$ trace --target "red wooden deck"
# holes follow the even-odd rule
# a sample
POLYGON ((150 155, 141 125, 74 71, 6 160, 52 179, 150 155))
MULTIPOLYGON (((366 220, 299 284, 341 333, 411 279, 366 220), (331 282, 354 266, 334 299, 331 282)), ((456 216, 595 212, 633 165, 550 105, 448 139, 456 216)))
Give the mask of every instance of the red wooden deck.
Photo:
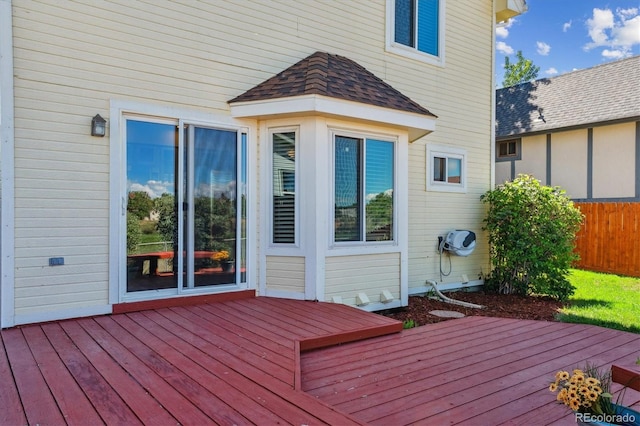
POLYGON ((476 317, 454 320, 397 333, 402 325, 396 321, 341 305, 266 298, 255 298, 186 306, 168 307, 14 328, 0 332, 0 425, 35 424, 306 424, 405 424, 409 422, 491 424, 503 422, 516 424, 575 423, 565 409, 553 403, 553 396, 545 387, 558 368, 568 368, 587 359, 603 365, 628 363, 640 356, 640 335, 587 326, 476 317), (352 341, 338 346, 321 346, 352 341))
POLYGON ((309 341, 312 347, 400 331, 403 325, 394 320, 341 305, 266 298, 251 298, 191 306, 181 306, 19 327, 1 331, 0 338, 0 425, 41 424, 136 424, 167 425, 180 423, 185 425, 224 424, 362 424, 358 420, 295 388, 299 366, 299 348, 309 341))
MULTIPOLYGON (((535 425, 558 424, 576 425, 575 419, 567 407, 557 404, 548 387, 557 370, 580 368, 587 362, 609 369, 612 364, 633 365, 640 355, 640 335, 585 325, 480 317, 469 317, 416 328, 397 334, 304 353, 301 358, 302 389, 337 408, 364 422, 385 425, 426 424, 432 425, 453 424, 487 425, 508 424, 535 425)), ((630 390, 625 393, 624 404, 640 408, 640 393, 630 390)))

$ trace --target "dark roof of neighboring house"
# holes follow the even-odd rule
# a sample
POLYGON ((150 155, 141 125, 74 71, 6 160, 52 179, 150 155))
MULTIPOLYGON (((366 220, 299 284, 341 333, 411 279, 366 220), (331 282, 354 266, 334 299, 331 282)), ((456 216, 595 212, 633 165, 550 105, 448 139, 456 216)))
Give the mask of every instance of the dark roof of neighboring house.
POLYGON ((636 119, 640 117, 640 55, 596 66, 592 68, 576 71, 552 78, 542 79, 506 88, 498 89, 496 93, 496 137, 500 138, 565 128, 582 127, 593 124, 636 119))
POLYGON ((319 95, 425 115, 435 116, 428 110, 401 93, 354 61, 342 56, 321 52, 316 52, 253 88, 229 101, 229 103, 275 99, 305 95, 319 95))

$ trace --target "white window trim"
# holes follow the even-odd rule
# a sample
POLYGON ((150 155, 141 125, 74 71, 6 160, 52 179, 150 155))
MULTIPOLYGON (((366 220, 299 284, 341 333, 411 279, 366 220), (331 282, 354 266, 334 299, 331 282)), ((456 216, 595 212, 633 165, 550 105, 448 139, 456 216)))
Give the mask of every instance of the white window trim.
POLYGON ((427 164, 426 183, 427 191, 467 193, 467 153, 465 149, 429 144, 426 146, 427 164), (455 158, 461 160, 461 183, 453 183, 436 181, 433 179, 434 161, 434 157, 455 158))
POLYGON ((386 42, 385 47, 387 52, 393 53, 430 64, 444 67, 445 63, 445 32, 446 0, 439 0, 438 33, 438 56, 433 55, 420 51, 416 48, 403 45, 394 41, 395 29, 395 0, 386 0, 386 42))
POLYGON ((330 220, 329 245, 330 249, 357 248, 372 248, 381 247, 383 252, 387 253, 390 246, 399 246, 400 235, 399 222, 399 205, 401 202, 398 183, 400 182, 400 167, 401 169, 399 147, 400 141, 397 135, 380 134, 364 131, 360 131, 352 129, 344 130, 337 128, 329 128, 331 150, 330 151, 331 182, 329 186, 330 194, 330 220), (394 181, 393 196, 393 239, 389 241, 358 241, 336 242, 335 239, 335 201, 335 136, 340 136, 351 137, 365 140, 372 139, 394 143, 394 172, 393 177, 394 181))
POLYGON ((1 235, 0 250, 2 254, 0 261, 0 328, 13 326, 17 323, 15 315, 15 249, 14 245, 15 227, 14 207, 15 183, 14 179, 15 175, 14 150, 15 146, 14 123, 14 76, 12 6, 11 1, 0 1, 0 143, 1 147, 0 166, 1 203, 0 214, 1 235))
POLYGON ((251 189, 255 178, 253 174, 256 166, 252 148, 255 136, 252 127, 228 116, 214 115, 204 112, 132 101, 111 100, 110 105, 109 135, 110 153, 110 171, 109 268, 109 304, 156 299, 196 294, 209 294, 244 289, 255 289, 256 272, 252 269, 247 269, 245 283, 217 287, 213 290, 209 287, 185 291, 180 288, 176 289, 131 293, 126 293, 126 280, 123 276, 121 257, 127 236, 122 233, 122 219, 126 211, 124 197, 126 190, 126 150, 124 146, 124 120, 136 117, 151 121, 172 121, 247 133, 247 242, 246 265, 254 264, 254 247, 256 246, 255 225, 257 218, 255 214, 255 201, 251 189))
POLYGON ((289 126, 287 127, 270 127, 267 132, 268 138, 267 147, 268 145, 267 169, 269 173, 268 181, 268 199, 267 197, 268 222, 266 227, 268 234, 268 248, 300 248, 300 173, 299 168, 300 161, 295 160, 295 182, 294 217, 295 224, 294 233, 294 243, 275 243, 273 240, 273 184, 273 134, 278 133, 295 132, 295 149, 296 157, 300 157, 300 126, 289 126))

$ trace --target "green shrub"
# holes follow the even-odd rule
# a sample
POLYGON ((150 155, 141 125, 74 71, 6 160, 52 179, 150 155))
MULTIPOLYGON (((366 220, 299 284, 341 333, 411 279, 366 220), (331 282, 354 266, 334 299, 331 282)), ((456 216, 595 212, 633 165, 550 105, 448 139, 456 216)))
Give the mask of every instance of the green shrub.
POLYGON ((136 250, 137 246, 141 241, 142 233, 140 226, 140 220, 137 215, 127 212, 127 253, 132 254, 136 250))
POLYGON ((146 235, 151 235, 156 233, 157 222, 149 220, 142 220, 140 223, 140 228, 142 233, 146 235))
POLYGON ((564 301, 573 294, 574 288, 567 278, 572 262, 578 257, 574 252, 576 235, 582 221, 582 214, 560 188, 541 185, 534 177, 527 175, 519 175, 514 181, 506 183, 484 194, 481 198, 488 206, 484 229, 488 231, 491 257, 493 269, 485 281, 486 289, 501 293, 530 294, 545 294, 564 301))
POLYGON ((412 319, 408 319, 403 322, 403 329, 409 329, 414 328, 418 326, 416 322, 412 319))

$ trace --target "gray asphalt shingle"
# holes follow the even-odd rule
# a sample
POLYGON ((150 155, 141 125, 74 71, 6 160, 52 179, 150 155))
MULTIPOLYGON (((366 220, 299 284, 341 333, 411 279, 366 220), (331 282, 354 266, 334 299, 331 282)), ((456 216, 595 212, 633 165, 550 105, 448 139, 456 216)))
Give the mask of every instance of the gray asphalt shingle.
POLYGON ((496 134, 497 138, 583 126, 620 120, 632 120, 640 118, 640 55, 596 66, 592 68, 576 71, 552 78, 547 78, 507 88, 497 89, 496 94, 496 134))

